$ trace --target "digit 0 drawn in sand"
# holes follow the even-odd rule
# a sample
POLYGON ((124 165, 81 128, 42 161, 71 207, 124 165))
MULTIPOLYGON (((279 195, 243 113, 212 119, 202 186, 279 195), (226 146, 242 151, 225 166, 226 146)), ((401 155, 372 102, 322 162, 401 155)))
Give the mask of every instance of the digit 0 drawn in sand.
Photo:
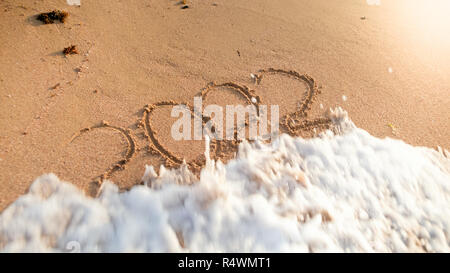
MULTIPOLYGON (((144 107, 144 112, 141 120, 139 120, 137 126, 144 129, 145 136, 149 142, 149 149, 150 153, 158 155, 162 157, 165 161, 165 166, 170 167, 177 167, 184 163, 184 159, 183 159, 171 152, 169 148, 165 147, 160 141, 157 136, 157 131, 154 126, 150 120, 150 118, 154 110, 160 107, 171 106, 178 106, 183 105, 188 108, 192 115, 198 115, 198 113, 195 113, 193 108, 186 103, 181 103, 173 101, 163 101, 152 104, 149 104, 144 107)), ((186 163, 195 172, 200 170, 204 165, 206 161, 203 154, 201 157, 186 163)), ((210 150, 214 153, 216 146, 216 140, 211 140, 210 146, 210 150)), ((204 125, 208 120, 202 117, 202 124, 204 125)))
POLYGON ((105 121, 103 121, 98 125, 96 125, 82 129, 72 137, 69 143, 71 143, 77 138, 90 131, 97 129, 105 128, 113 130, 119 132, 127 141, 127 150, 124 158, 120 160, 114 164, 107 170, 102 174, 94 178, 92 182, 89 185, 88 193, 92 196, 97 196, 100 187, 103 181, 104 180, 111 177, 114 172, 124 169, 126 165, 132 158, 135 154, 137 149, 136 143, 131 133, 131 130, 116 126, 112 125, 105 121))
POLYGON ((254 75, 253 76, 257 85, 259 85, 264 78, 264 76, 269 74, 276 75, 281 75, 293 78, 306 84, 307 88, 307 91, 302 100, 299 101, 298 109, 291 113, 286 114, 285 116, 281 117, 280 125, 285 127, 288 131, 290 135, 298 136, 302 133, 308 132, 310 133, 317 129, 328 129, 332 123, 331 119, 327 118, 318 118, 311 120, 304 120, 308 115, 309 110, 311 110, 312 105, 321 91, 317 86, 313 78, 306 74, 301 74, 292 70, 288 70, 270 68, 258 70, 258 74, 254 75))

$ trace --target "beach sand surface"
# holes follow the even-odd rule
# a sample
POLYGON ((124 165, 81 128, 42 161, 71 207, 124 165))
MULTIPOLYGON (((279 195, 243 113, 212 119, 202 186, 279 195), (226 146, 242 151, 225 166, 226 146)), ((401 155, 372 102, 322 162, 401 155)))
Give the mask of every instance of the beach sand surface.
MULTIPOLYGON (((82 1, 80 6, 70 6, 64 0, 26 1, 0 0, 0 211, 26 191, 33 180, 43 173, 54 173, 62 180, 69 181, 85 189, 93 179, 125 156, 129 144, 124 133, 110 128, 98 128, 72 139, 81 129, 97 125, 104 121, 128 131, 136 142, 138 150, 125 169, 114 173, 111 178, 122 190, 140 182, 146 164, 159 165, 163 163, 160 157, 146 152, 147 141, 143 129, 137 127, 145 105, 168 100, 193 103, 193 98, 210 82, 233 82, 253 88, 265 104, 279 104, 282 113, 292 112, 306 87, 276 75, 268 77, 257 87, 249 75, 270 67, 296 71, 313 77, 322 90, 311 112, 311 117, 321 117, 328 108, 343 107, 357 126, 378 137, 398 138, 414 145, 450 148, 450 36, 450 18, 445 13, 450 5, 444 1, 408 0, 382 1, 380 6, 360 0, 329 1, 325 0, 202 0, 188 1, 189 9, 182 9, 177 0, 82 1), (35 16, 54 9, 66 10, 70 14, 66 22, 44 25, 35 16), (77 46, 79 54, 64 56, 61 51, 72 44, 77 46)), ((174 143, 170 136, 170 109, 161 108, 152 116, 160 141, 180 158, 194 159, 203 153, 203 141, 174 143)), ((210 102, 239 103, 242 99, 226 92, 217 92, 210 102)))

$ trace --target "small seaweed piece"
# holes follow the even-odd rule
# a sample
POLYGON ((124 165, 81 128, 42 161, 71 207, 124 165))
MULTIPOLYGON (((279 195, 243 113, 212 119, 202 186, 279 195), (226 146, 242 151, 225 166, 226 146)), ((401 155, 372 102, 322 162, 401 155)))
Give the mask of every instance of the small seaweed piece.
POLYGON ((78 51, 75 45, 71 45, 71 46, 64 48, 63 53, 65 55, 69 55, 70 53, 70 55, 74 54, 78 54, 78 51))
POLYGON ((42 13, 37 16, 37 20, 41 21, 45 24, 52 24, 57 20, 58 20, 62 23, 65 23, 65 21, 69 14, 67 12, 58 10, 53 10, 53 11, 46 13, 42 13))

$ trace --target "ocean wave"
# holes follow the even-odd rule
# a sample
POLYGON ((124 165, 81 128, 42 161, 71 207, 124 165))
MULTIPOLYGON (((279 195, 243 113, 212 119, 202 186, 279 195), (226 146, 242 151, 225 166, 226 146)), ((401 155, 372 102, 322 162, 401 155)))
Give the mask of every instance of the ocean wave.
POLYGON ((446 151, 439 152, 425 147, 415 147, 391 138, 379 139, 353 125, 342 110, 337 109, 334 113, 337 134, 329 131, 311 139, 294 138, 284 134, 271 143, 241 143, 237 157, 225 164, 208 160, 198 179, 184 166, 172 171, 161 167, 159 175, 148 165, 143 178, 145 185, 135 186, 123 193, 111 182, 105 181, 97 198, 90 198, 72 184, 61 181, 53 174, 43 175, 35 180, 27 193, 19 198, 0 214, 0 250, 6 252, 36 251, 127 252, 382 252, 450 252, 450 159, 445 156, 446 151))

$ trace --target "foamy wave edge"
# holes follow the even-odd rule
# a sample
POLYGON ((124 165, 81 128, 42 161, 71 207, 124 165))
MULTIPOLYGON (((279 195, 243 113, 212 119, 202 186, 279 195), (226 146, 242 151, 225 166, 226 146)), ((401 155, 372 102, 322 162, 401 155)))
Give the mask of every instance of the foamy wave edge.
POLYGON ((62 182, 53 174, 43 175, 35 180, 27 193, 19 198, 0 214, 0 250, 4 252, 61 252, 70 251, 95 252, 349 252, 450 252, 450 161, 447 150, 438 152, 428 148, 411 146, 399 140, 377 138, 354 126, 342 109, 338 108, 330 114, 336 126, 337 135, 329 131, 318 137, 306 140, 283 135, 270 144, 256 143, 241 143, 236 159, 225 164, 208 160, 198 182, 185 165, 175 170, 161 169, 158 176, 152 166, 147 166, 143 179, 145 185, 135 186, 126 192, 119 193, 117 186, 110 182, 104 182, 99 198, 90 198, 70 183, 62 182))

